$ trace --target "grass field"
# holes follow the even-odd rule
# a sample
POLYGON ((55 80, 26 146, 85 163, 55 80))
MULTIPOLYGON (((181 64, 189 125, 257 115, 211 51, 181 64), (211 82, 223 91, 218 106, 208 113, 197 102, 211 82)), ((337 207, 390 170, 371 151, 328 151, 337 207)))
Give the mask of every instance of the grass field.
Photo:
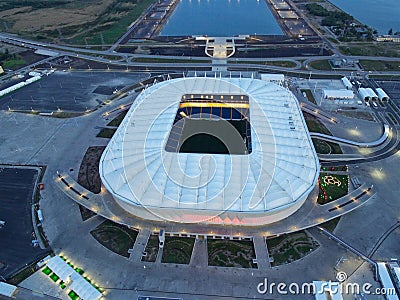
POLYGON ((111 128, 103 128, 97 135, 97 137, 106 138, 113 138, 111 137, 115 134, 116 130, 117 129, 111 128))
POLYGON ((361 56, 381 56, 396 57, 400 57, 400 45, 392 43, 380 43, 376 44, 368 43, 354 43, 347 46, 339 46, 339 50, 346 55, 361 56))
POLYGON ((387 61, 381 60, 377 61, 371 60, 361 60, 359 61, 364 70, 369 71, 399 71, 400 69, 400 62, 392 61, 387 61))
POLYGON ((319 61, 315 61, 311 63, 310 62, 310 67, 319 70, 331 70, 332 68, 328 60, 321 60, 319 61))
POLYGON ((163 263, 188 264, 189 264, 195 240, 194 238, 182 237, 171 237, 167 236, 165 239, 165 244, 163 249, 162 262, 163 263))
POLYGON ((26 64, 26 62, 21 58, 15 58, 17 59, 12 59, 6 60, 2 62, 0 62, 0 65, 5 69, 10 69, 15 70, 26 64))
POLYGON ((253 262, 253 259, 255 259, 255 253, 252 241, 239 241, 212 239, 207 239, 208 259, 208 264, 211 266, 232 267, 249 268, 256 268, 256 266, 253 262))
POLYGON ((311 90, 309 89, 302 89, 301 92, 306 94, 307 99, 311 102, 317 105, 317 103, 313 94, 311 90))
POLYGON ((306 118, 306 123, 309 131, 312 132, 320 133, 328 135, 332 135, 328 129, 318 120, 316 119, 312 119, 306 118))
POLYGON ((151 63, 211 63, 211 60, 201 60, 183 59, 168 59, 150 58, 136 58, 135 57, 134 62, 151 63))
POLYGON ((231 59, 233 60, 229 60, 229 63, 248 64, 254 64, 271 66, 275 66, 287 68, 292 68, 296 67, 296 63, 295 63, 291 61, 264 61, 266 62, 260 61, 249 61, 239 60, 235 60, 231 59))
POLYGON ((17 33, 37 40, 60 41, 75 44, 111 44, 117 40, 127 29, 154 0, 51 0, 28 0, 24 1, 14 0, 4 0, 0 2, 0 17, 2 21, 0 25, 0 30, 13 33, 17 33))
POLYGON ((107 124, 107 126, 117 127, 119 126, 126 115, 128 111, 129 110, 126 110, 122 112, 116 117, 107 124))
POLYGON ((113 222, 109 220, 106 220, 90 232, 95 239, 105 247, 111 251, 123 256, 129 257, 128 250, 132 248, 138 234, 138 232, 130 229, 127 227, 113 222))
POLYGON ((292 262, 301 258, 315 250, 319 245, 315 240, 304 231, 300 231, 295 233, 282 235, 277 237, 269 238, 268 237, 266 241, 268 248, 271 259, 272 257, 271 265, 276 266, 292 262))
POLYGON ((320 224, 320 226, 331 232, 333 232, 337 226, 340 220, 340 217, 338 217, 336 218, 331 220, 327 222, 320 224))
POLYGON ((312 141, 314 145, 315 149, 318 154, 329 154, 331 153, 331 149, 328 143, 322 140, 316 139, 312 139, 312 141))

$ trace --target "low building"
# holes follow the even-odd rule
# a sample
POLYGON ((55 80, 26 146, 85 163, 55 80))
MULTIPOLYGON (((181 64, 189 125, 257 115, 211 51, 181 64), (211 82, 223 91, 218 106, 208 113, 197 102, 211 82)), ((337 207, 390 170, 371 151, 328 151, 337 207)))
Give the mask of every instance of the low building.
POLYGON ((79 299, 86 300, 97 300, 102 297, 102 293, 97 289, 88 281, 81 275, 69 265, 62 258, 58 256, 54 256, 48 261, 47 266, 50 270, 60 278, 66 286, 67 292, 72 291, 79 296, 79 299))
POLYGON ((284 82, 285 78, 284 74, 261 74, 261 80, 270 82, 274 83, 281 84, 284 82))
POLYGON ((384 295, 387 300, 397 300, 399 299, 395 293, 395 288, 392 280, 385 263, 383 262, 379 262, 377 263, 378 273, 378 277, 380 282, 382 286, 387 292, 388 293, 384 295))
POLYGON ((377 95, 372 89, 373 88, 366 88, 366 90, 370 97, 370 99, 375 101, 378 100, 378 96, 377 95))
POLYGON ((360 96, 363 100, 367 101, 371 100, 371 97, 367 90, 364 88, 360 88, 359 87, 358 92, 360 96))
POLYGON ((379 99, 379 100, 384 101, 389 101, 389 97, 386 93, 382 88, 377 88, 376 91, 377 95, 379 99))
POLYGON ((323 92, 323 97, 326 99, 352 99, 354 98, 354 94, 353 91, 345 89, 341 89, 335 90, 324 89, 323 92))
POLYGON ((4 71, 1 65, 0 67, 0 74, 4 73, 4 71))
POLYGON ((351 90, 353 87, 352 83, 350 81, 347 77, 342 77, 341 80, 344 86, 347 90, 351 90))
POLYGON ((15 295, 17 291, 17 287, 13 285, 5 283, 6 282, 0 282, 0 295, 3 296, 10 298, 14 298, 15 295))
POLYGON ((400 43, 400 35, 381 35, 383 36, 378 36, 376 39, 376 41, 381 42, 391 42, 400 43))

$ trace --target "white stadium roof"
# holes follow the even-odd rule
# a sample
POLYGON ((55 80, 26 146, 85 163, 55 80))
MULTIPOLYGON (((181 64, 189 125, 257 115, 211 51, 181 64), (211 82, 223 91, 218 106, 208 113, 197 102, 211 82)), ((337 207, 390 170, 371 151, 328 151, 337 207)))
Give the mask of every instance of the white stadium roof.
POLYGON ((216 212, 234 213, 239 219, 257 213, 266 214, 283 210, 293 206, 297 208, 279 219, 292 213, 299 208, 315 185, 318 177, 319 163, 309 135, 297 100, 290 91, 270 82, 247 78, 204 78, 197 77, 170 80, 159 83, 148 88, 138 96, 104 152, 100 164, 100 175, 104 184, 121 206, 133 213, 146 218, 145 214, 141 215, 138 209, 143 207, 157 216, 157 220, 167 219, 182 222, 193 222, 197 214, 216 212), (165 145, 175 118, 182 96, 187 94, 222 95, 249 95, 252 151, 249 155, 197 154, 189 153, 173 153, 165 151, 165 145))

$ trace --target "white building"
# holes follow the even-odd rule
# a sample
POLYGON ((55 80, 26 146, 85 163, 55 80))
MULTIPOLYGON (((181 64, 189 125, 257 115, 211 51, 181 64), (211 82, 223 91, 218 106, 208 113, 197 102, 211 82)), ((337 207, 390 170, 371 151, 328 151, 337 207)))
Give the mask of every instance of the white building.
POLYGON ((14 297, 17 292, 17 287, 13 285, 5 283, 6 282, 0 282, 0 295, 9 298, 16 298, 14 297))
POLYGON ((323 92, 323 97, 326 99, 352 99, 354 98, 354 94, 353 91, 345 89, 340 89, 334 90, 328 89, 324 89, 323 92))
POLYGON ((369 95, 371 100, 375 101, 378 100, 378 96, 377 95, 372 89, 373 88, 366 88, 366 90, 369 95))
POLYGON ((350 81, 347 77, 342 77, 341 80, 344 86, 347 90, 351 90, 353 87, 352 83, 350 81))
MULTIPOLYGON (((289 90, 272 83, 260 80, 247 78, 198 78, 183 78, 165 81, 152 86, 145 90, 137 97, 117 131, 109 143, 100 160, 100 175, 104 185, 120 206, 133 215, 144 219, 185 223, 196 223, 227 224, 247 226, 256 226, 274 222, 287 217, 300 208, 317 183, 319 171, 319 162, 297 100, 289 90), (224 107, 248 107, 251 136, 251 150, 249 154, 240 155, 172 152, 165 150, 181 104, 186 95, 198 95, 198 99, 202 99, 201 106, 208 108, 218 103, 215 99, 225 99, 224 107), (230 99, 243 96, 248 98, 248 103, 229 103, 230 99)), ((210 122, 224 123, 224 119, 214 115, 210 122)), ((184 120, 192 116, 181 114, 184 120)))
POLYGON ((375 39, 379 42, 389 42, 400 43, 400 36, 398 35, 381 35, 383 36, 379 36, 375 39))
POLYGON ((377 88, 376 91, 377 95, 379 99, 379 100, 384 101, 389 101, 389 97, 386 93, 382 88, 377 88))
POLYGON ((388 300, 397 300, 399 299, 396 294, 395 292, 395 288, 393 284, 392 280, 388 271, 385 263, 383 262, 379 262, 377 263, 378 271, 378 276, 382 286, 387 292, 386 296, 384 297, 388 300))
POLYGON ((98 290, 75 270, 62 259, 58 256, 54 256, 47 262, 47 267, 61 279, 67 287, 66 289, 67 291, 71 290, 75 292, 79 297, 79 299, 86 300, 98 300, 102 297, 102 293, 98 290))
POLYGON ((284 82, 285 78, 284 74, 261 74, 261 80, 270 82, 274 83, 281 84, 284 82))
POLYGON ((4 73, 4 71, 1 65, 0 67, 0 74, 4 73))
POLYGON ((368 91, 364 88, 360 88, 359 87, 358 92, 360 96, 363 100, 367 101, 371 100, 370 92, 369 94, 368 91))

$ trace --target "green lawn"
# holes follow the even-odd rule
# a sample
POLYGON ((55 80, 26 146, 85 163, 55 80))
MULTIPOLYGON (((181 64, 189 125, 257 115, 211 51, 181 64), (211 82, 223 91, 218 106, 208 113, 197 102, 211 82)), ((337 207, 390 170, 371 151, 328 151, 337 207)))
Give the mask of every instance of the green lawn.
POLYGON ((368 43, 358 43, 356 44, 351 44, 347 46, 339 46, 339 50, 346 55, 361 56, 379 56, 396 57, 400 57, 400 45, 391 43, 380 43, 376 44, 368 43))
POLYGON ((381 60, 377 61, 373 60, 361 60, 359 61, 364 70, 369 71, 400 71, 400 61, 387 61, 381 60))
POLYGON ((318 60, 320 61, 315 61, 309 64, 310 66, 311 67, 318 70, 332 70, 332 67, 328 60, 318 60))
MULTIPOLYGON (((328 135, 332 135, 330 131, 328 130, 324 124, 312 116, 308 114, 305 114, 305 120, 309 131, 312 132, 320 133, 328 135)), ((341 148, 339 144, 330 142, 323 141, 316 143, 315 141, 318 139, 313 139, 313 143, 315 148, 317 152, 323 154, 327 151, 327 144, 330 148, 330 154, 342 154, 342 152, 341 148)))
POLYGON ((271 263, 272 266, 276 266, 294 261, 299 259, 303 257, 311 252, 316 249, 319 245, 315 240, 304 231, 300 231, 294 233, 282 235, 277 237, 267 238, 266 242, 268 247, 269 253, 273 261, 271 263))
POLYGON ((312 139, 313 144, 315 149, 318 154, 329 154, 331 153, 331 149, 330 145, 326 142, 322 140, 316 139, 312 139))
POLYGON ((78 300, 79 298, 79 296, 73 291, 72 291, 67 295, 73 300, 78 300))
POLYGON ((15 59, 11 59, 1 62, 0 65, 2 65, 3 69, 10 69, 15 70, 25 65, 27 63, 21 58, 17 58, 15 59))
POLYGON ((321 173, 319 177, 319 185, 320 189, 317 202, 321 205, 326 204, 333 201, 338 199, 348 194, 349 187, 348 183, 349 179, 349 175, 341 175, 333 174, 321 173))
POLYGON ((227 61, 230 63, 247 64, 267 65, 268 66, 275 66, 287 68, 293 68, 297 66, 296 63, 295 63, 291 61, 256 61, 240 60, 241 59, 236 60, 232 59, 227 61))
POLYGON ((50 275, 50 278, 55 282, 60 278, 55 274, 54 273, 50 275))
POLYGON ((252 241, 239 241, 214 239, 207 239, 208 259, 208 264, 211 266, 232 267, 249 268, 256 268, 256 266, 253 262, 253 259, 255 259, 255 253, 253 243, 252 241))
POLYGON ((188 264, 189 264, 192 252, 194 246, 195 240, 194 238, 182 237, 171 237, 167 236, 165 239, 165 244, 163 250, 162 259, 162 263, 188 264))
POLYGON ((211 62, 211 60, 187 59, 172 59, 154 58, 136 58, 132 61, 136 62, 149 63, 201 63, 210 64, 211 62))
POLYGON ((113 222, 109 220, 106 220, 90 232, 95 239, 105 247, 113 252, 126 257, 130 257, 129 256, 128 250, 132 248, 137 236, 138 232, 127 227, 113 222))
POLYGON ((128 14, 124 16, 117 21, 108 26, 103 30, 94 32, 86 32, 70 40, 70 43, 79 44, 85 44, 85 37, 88 44, 98 45, 102 43, 100 35, 100 32, 102 32, 103 38, 105 44, 112 44, 121 36, 128 30, 129 25, 135 21, 155 0, 138 0, 136 4, 134 9, 129 10, 128 14))
POLYGON ((113 138, 111 137, 115 134, 116 130, 117 129, 111 128, 103 128, 97 135, 97 137, 106 138, 113 138))
POLYGON ((317 103, 313 94, 311 90, 307 89, 302 89, 301 92, 306 94, 307 99, 311 102, 317 105, 317 103))
POLYGON ((120 114, 107 124, 107 126, 119 127, 117 126, 119 126, 126 115, 128 111, 129 110, 126 110, 120 113, 120 114))
POLYGON ((49 275, 52 273, 51 269, 50 269, 46 266, 42 271, 44 274, 49 275))
POLYGON ((324 223, 320 224, 320 226, 331 232, 335 231, 334 230, 337 226, 340 220, 340 217, 338 217, 336 218, 331 220, 324 223))
POLYGON ((312 132, 320 133, 328 135, 332 135, 331 133, 326 127, 323 123, 318 120, 314 118, 312 119, 306 118, 306 124, 308 128, 309 131, 312 132))

